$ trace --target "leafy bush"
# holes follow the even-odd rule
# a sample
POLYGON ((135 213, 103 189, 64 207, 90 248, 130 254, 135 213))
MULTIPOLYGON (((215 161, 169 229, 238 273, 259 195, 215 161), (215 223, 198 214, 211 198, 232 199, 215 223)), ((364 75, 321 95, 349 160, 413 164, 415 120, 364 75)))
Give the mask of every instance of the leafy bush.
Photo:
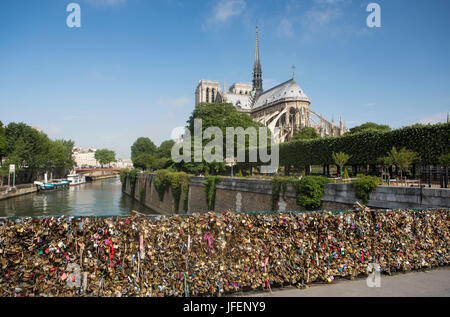
POLYGON ((277 210, 277 204, 279 200, 280 194, 282 195, 283 199, 285 199, 285 194, 287 186, 287 183, 292 183, 293 185, 296 181, 296 179, 291 177, 281 177, 275 176, 277 177, 272 178, 271 182, 272 184, 272 210, 277 210))
POLYGON ((120 180, 122 184, 124 184, 126 179, 127 175, 130 171, 129 169, 124 169, 120 171, 120 180))
POLYGON ((365 204, 368 202, 369 198, 369 194, 381 183, 379 178, 375 176, 369 176, 357 175, 357 180, 352 183, 352 184, 355 189, 355 191, 357 198, 361 199, 365 204))
POLYGON ((187 174, 183 172, 171 172, 168 170, 159 170, 156 175, 155 180, 155 188, 158 194, 160 201, 163 201, 165 193, 168 192, 170 187, 174 201, 175 212, 178 212, 179 207, 179 203, 181 198, 182 193, 184 193, 183 202, 183 209, 187 212, 188 201, 189 179, 187 174))
POLYGON ((301 180, 291 177, 274 177, 272 180, 272 210, 276 210, 280 195, 285 199, 285 195, 288 183, 292 184, 296 191, 296 198, 297 205, 310 209, 316 209, 320 207, 322 203, 321 199, 322 199, 324 189, 324 185, 330 181, 326 178, 321 176, 304 176, 301 180))
POLYGON ((168 175, 170 171, 164 170, 159 170, 156 175, 155 180, 155 188, 158 194, 160 201, 163 201, 165 193, 168 191, 170 184, 170 180, 168 175))
POLYGON ((128 175, 129 175, 130 180, 130 184, 131 192, 130 191, 131 196, 134 196, 135 191, 136 177, 139 172, 140 174, 140 170, 138 169, 134 169, 130 171, 128 175))
POLYGON ((219 176, 209 176, 205 182, 204 181, 205 189, 206 199, 208 207, 209 210, 213 211, 214 209, 215 204, 216 186, 221 181, 221 177, 219 176))
POLYGON ((350 178, 349 177, 348 170, 346 169, 345 168, 343 178, 346 179, 350 178))
POLYGON ((297 204, 304 207, 308 209, 318 209, 322 204, 322 198, 324 190, 324 186, 330 181, 326 178, 321 176, 304 176, 301 180, 296 182, 295 185, 297 196, 297 204))
POLYGON ((184 191, 185 195, 183 201, 183 206, 186 211, 187 207, 187 195, 186 185, 187 183, 187 187, 189 182, 187 174, 183 172, 177 172, 173 173, 169 173, 167 174, 170 182, 170 187, 172 191, 172 195, 174 199, 174 202, 175 212, 178 212, 181 195, 184 191))

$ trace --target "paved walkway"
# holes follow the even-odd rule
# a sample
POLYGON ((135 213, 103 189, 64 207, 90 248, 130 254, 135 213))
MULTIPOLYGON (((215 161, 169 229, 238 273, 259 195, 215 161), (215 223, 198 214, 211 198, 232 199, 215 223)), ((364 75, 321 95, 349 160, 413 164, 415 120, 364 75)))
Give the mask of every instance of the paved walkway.
POLYGON ((428 297, 433 296, 446 297, 450 297, 450 267, 443 267, 423 272, 419 272, 399 273, 393 276, 381 275, 381 286, 378 288, 371 288, 367 286, 366 279, 348 280, 340 280, 330 284, 312 284, 306 289, 299 289, 291 287, 275 290, 271 293, 268 291, 249 294, 243 296, 268 297, 272 296, 277 297, 372 297, 387 296, 385 297, 396 296, 404 297, 413 296, 421 296, 428 297))

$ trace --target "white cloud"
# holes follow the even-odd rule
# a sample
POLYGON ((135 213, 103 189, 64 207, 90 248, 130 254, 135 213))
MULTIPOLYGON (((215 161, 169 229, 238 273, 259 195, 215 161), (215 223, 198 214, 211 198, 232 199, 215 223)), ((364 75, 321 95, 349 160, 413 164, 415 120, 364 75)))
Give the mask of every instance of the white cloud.
POLYGON ((92 5, 100 7, 112 7, 117 6, 123 4, 127 2, 127 0, 84 0, 87 2, 92 5))
POLYGON ((228 22, 232 18, 238 16, 242 14, 246 8, 246 4, 245 0, 218 0, 212 9, 212 11, 208 20, 208 24, 222 24, 228 22))
POLYGON ((347 3, 352 1, 350 0, 351 1, 348 0, 314 0, 315 3, 320 4, 334 4, 347 3))
POLYGON ((160 106, 176 108, 181 108, 191 104, 191 98, 185 96, 183 97, 178 97, 174 98, 168 97, 160 97, 157 101, 157 105, 160 106))
POLYGON ((314 7, 306 12, 305 17, 305 22, 307 26, 311 29, 315 30, 315 29, 329 25, 338 18, 342 15, 340 8, 336 7, 330 7, 322 8, 314 7))
POLYGON ((276 32, 277 30, 277 35, 281 37, 293 37, 294 33, 293 21, 285 17, 281 19, 281 20, 277 27, 276 32))
POLYGON ((423 117, 418 120, 419 123, 426 124, 430 124, 443 123, 447 122, 447 113, 437 113, 429 115, 423 117))
POLYGON ((337 37, 342 38, 342 35, 361 33, 359 30, 355 31, 353 26, 351 26, 350 20, 352 19, 349 7, 351 0, 314 0, 312 5, 304 14, 301 21, 304 38, 314 37, 313 35, 323 34, 329 37, 337 37))

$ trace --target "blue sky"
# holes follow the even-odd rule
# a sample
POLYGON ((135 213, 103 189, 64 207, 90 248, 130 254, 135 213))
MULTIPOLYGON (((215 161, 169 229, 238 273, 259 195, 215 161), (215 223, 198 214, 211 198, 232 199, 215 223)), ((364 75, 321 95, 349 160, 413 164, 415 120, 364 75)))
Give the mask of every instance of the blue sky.
POLYGON ((296 80, 312 101, 312 109, 330 119, 333 114, 335 121, 342 115, 349 127, 369 121, 390 125, 395 128, 414 123, 444 121, 450 108, 450 0, 375 0, 381 7, 381 28, 367 28, 366 23, 368 1, 348 0, 163 0, 159 1, 141 0, 1 0, 0 5, 0 118, 3 122, 20 121, 39 127, 52 138, 71 138, 78 146, 115 149, 119 157, 130 157, 130 146, 138 136, 148 136, 157 144, 170 137, 173 128, 184 125, 194 106, 194 89, 200 79, 226 81, 228 87, 235 82, 250 82, 254 53, 255 23, 260 27, 260 47, 265 89, 291 78, 292 65, 296 66, 296 80), (66 23, 66 5, 76 1, 81 7, 81 28, 67 28, 66 23))

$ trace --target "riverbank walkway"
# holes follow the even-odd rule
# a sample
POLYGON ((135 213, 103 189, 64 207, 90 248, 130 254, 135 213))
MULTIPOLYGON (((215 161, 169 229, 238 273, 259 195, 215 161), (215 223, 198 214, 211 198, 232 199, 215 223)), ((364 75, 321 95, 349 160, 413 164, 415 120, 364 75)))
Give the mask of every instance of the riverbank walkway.
POLYGON ((398 273, 391 276, 385 275, 381 275, 381 283, 380 287, 368 287, 365 278, 350 280, 336 280, 331 284, 311 284, 307 289, 299 289, 292 287, 285 288, 264 292, 258 292, 241 294, 241 296, 264 297, 450 297, 450 267, 448 266, 424 271, 419 271, 404 273, 398 273))

